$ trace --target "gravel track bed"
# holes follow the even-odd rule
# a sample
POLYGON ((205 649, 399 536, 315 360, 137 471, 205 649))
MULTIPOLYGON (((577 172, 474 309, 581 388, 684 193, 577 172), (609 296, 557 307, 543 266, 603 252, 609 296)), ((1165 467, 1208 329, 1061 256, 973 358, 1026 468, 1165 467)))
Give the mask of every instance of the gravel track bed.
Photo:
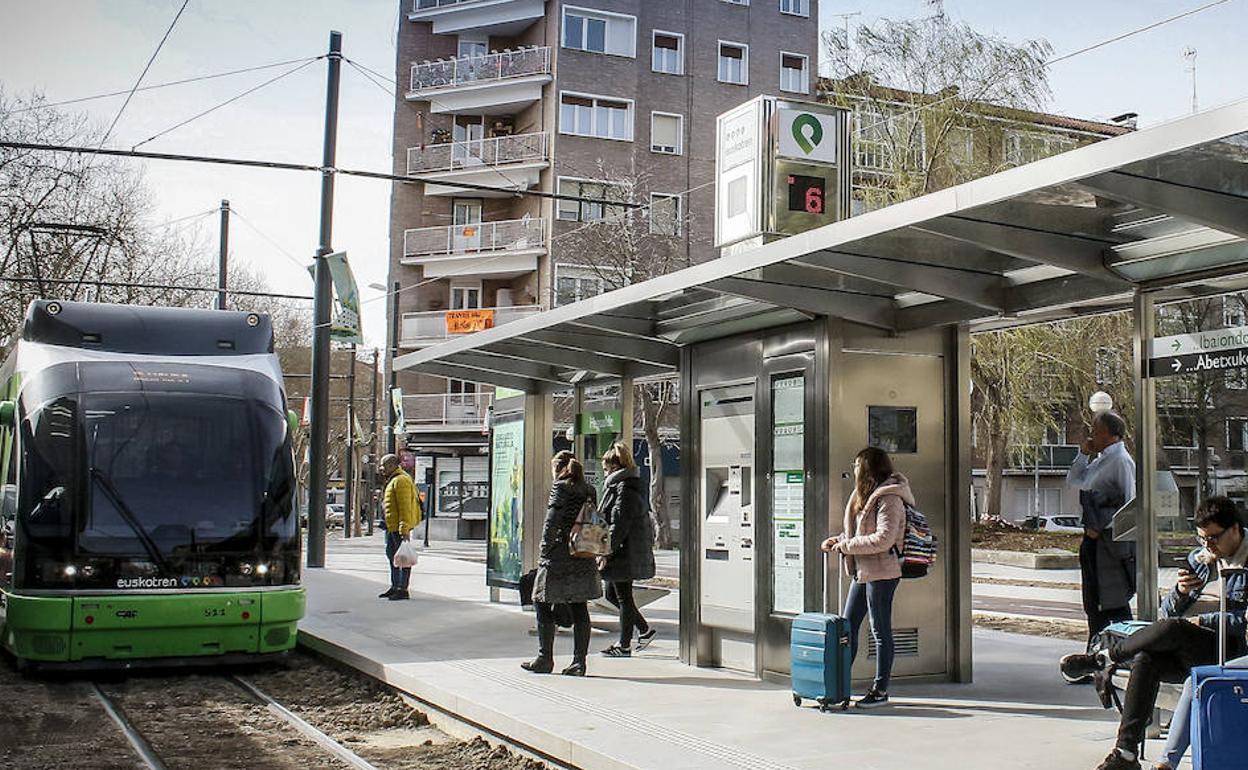
POLYGON ((248 677, 255 685, 295 713, 375 765, 393 770, 545 770, 546 764, 520 757, 501 747, 493 747, 483 740, 458 741, 431 726, 426 715, 410 706, 389 687, 354 670, 312 655, 299 654, 291 657, 286 667, 257 673, 248 677))
POLYGON ((172 770, 301 770, 305 768, 337 768, 345 766, 253 699, 235 684, 222 676, 211 675, 133 676, 122 682, 103 682, 100 687, 124 712, 128 719, 172 770))
POLYGON ((78 681, 44 681, 24 679, 5 661, 0 661, 0 703, 4 703, 0 726, 0 769, 51 770, 71 767, 83 770, 112 770, 144 767, 120 732, 86 685, 78 681))

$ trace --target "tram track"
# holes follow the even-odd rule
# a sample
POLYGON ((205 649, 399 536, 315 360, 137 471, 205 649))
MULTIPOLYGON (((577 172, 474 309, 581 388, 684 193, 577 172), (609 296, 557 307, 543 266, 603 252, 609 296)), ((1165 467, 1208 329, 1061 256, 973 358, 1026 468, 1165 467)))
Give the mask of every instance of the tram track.
POLYGON ((91 681, 88 687, 121 732, 144 766, 152 770, 236 766, 232 759, 219 753, 224 747, 244 744, 249 750, 238 765, 253 768, 298 768, 343 767, 363 770, 379 769, 240 675, 225 674, 173 680, 136 680, 120 685, 91 681), (174 727, 188 710, 200 715, 192 731, 174 727), (265 719, 255 712, 261 711, 271 719, 265 719), (154 683, 160 692, 149 689, 154 683))

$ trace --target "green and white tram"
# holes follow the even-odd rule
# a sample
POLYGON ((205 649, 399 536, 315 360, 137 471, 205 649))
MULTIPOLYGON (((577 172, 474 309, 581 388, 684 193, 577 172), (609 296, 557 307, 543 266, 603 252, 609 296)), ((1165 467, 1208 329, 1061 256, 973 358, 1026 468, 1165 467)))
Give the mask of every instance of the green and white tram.
POLYGON ((175 659, 206 661, 281 653, 293 647, 306 599, 300 583, 300 527, 296 511, 291 426, 269 317, 254 313, 39 301, 29 307, 18 342, 0 370, 0 642, 21 664, 83 666, 175 659))

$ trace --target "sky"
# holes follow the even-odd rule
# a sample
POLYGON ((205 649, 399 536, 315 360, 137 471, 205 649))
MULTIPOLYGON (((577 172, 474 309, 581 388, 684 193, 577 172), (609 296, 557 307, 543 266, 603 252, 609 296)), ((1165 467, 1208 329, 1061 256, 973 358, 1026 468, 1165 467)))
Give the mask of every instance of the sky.
MULTIPOLYGON (((1199 108, 1208 109, 1248 97, 1248 52, 1241 35, 1248 26, 1248 0, 1230 0, 1206 11, 1055 64, 1049 72, 1053 112, 1096 119, 1137 111, 1141 128, 1190 114, 1192 87, 1183 49, 1196 48, 1199 108)), ((192 0, 143 81, 147 85, 324 54, 330 29, 342 31, 344 56, 381 73, 393 73, 399 6, 388 0, 192 0)), ((130 89, 183 0, 0 0, 0 85, 10 95, 41 91, 50 102, 130 89)), ((305 268, 318 244, 320 178, 318 174, 150 161, 142 162, 155 200, 154 221, 187 231, 198 227, 205 243, 216 244, 217 217, 182 218, 215 210, 225 197, 238 214, 230 229, 230 259, 263 275, 273 291, 310 295, 311 283, 305 268)), ((146 144, 140 149, 318 164, 321 158, 326 64, 320 61, 146 144)), ((947 16, 1008 40, 1047 39, 1057 57, 1211 2, 1204 0, 944 0, 947 16)), ((368 344, 385 346, 385 297, 367 285, 386 282, 390 183, 340 176, 336 184, 333 247, 348 252, 364 299, 364 331, 368 344)), ((127 148, 298 65, 136 93, 115 128, 109 145, 127 148)), ((337 165, 346 168, 390 171, 393 97, 350 67, 343 66, 337 165)), ((832 14, 861 12, 853 24, 930 14, 930 0, 817 0, 823 28, 844 24, 832 14)), ((104 126, 113 120, 125 96, 73 104, 104 126)))

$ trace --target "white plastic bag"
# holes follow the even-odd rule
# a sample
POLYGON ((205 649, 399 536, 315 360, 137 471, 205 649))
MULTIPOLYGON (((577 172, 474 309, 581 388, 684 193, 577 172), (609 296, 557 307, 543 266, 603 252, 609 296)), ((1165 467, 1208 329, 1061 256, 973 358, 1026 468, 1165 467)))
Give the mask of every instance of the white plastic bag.
POLYGON ((400 545, 393 558, 393 566, 397 568, 407 568, 414 567, 418 561, 418 552, 414 544, 410 540, 406 540, 400 545))

